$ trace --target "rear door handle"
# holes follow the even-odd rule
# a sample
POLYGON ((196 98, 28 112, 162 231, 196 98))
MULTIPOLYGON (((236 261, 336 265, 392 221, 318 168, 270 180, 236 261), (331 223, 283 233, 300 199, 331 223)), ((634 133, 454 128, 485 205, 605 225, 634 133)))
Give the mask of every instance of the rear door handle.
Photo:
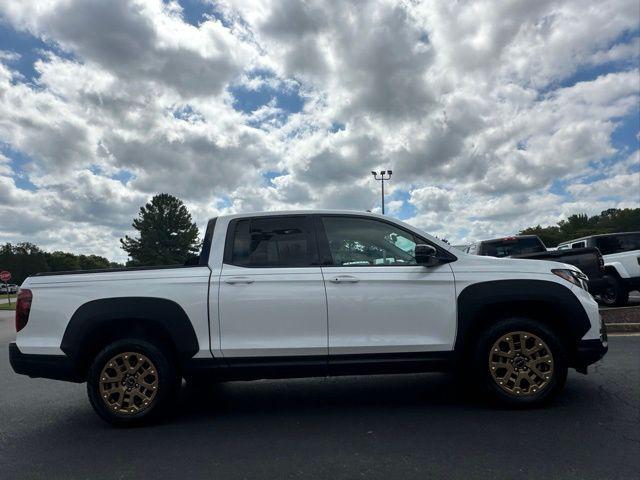
POLYGON ((253 279, 249 277, 230 277, 226 279, 225 278, 224 282, 231 285, 238 284, 250 284, 254 283, 254 279, 253 279))
POLYGON ((334 277, 330 278, 330 282, 338 284, 341 283, 355 283, 359 282, 359 278, 349 275, 339 275, 334 277))

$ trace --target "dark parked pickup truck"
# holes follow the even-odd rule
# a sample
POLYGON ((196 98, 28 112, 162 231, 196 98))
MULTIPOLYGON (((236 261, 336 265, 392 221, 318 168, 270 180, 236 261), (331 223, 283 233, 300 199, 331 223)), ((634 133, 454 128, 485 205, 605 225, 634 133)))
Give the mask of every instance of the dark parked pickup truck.
POLYGON ((604 291, 608 285, 605 275, 603 258, 598 248, 579 248, 567 250, 548 250, 540 238, 534 235, 521 235, 480 241, 471 245, 466 249, 467 253, 485 256, 504 257, 538 260, 549 260, 576 266, 589 278, 588 285, 590 294, 598 294, 604 291))

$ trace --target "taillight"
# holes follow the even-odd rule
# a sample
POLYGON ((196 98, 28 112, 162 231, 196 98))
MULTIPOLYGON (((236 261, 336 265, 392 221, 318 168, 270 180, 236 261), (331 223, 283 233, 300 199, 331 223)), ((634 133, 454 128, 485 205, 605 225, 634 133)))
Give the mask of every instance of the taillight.
POLYGON ((32 294, 31 290, 27 289, 20 289, 17 298, 16 308, 15 315, 15 322, 16 332, 18 332, 24 328, 27 324, 29 317, 31 307, 32 299, 32 294))

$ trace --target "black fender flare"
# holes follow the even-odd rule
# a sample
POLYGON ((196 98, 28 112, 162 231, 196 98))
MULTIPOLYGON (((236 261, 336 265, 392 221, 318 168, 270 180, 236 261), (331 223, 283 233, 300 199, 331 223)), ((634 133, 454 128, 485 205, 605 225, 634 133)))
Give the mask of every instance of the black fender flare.
POLYGON ((153 326, 169 336, 174 345, 178 357, 183 361, 190 358, 198 352, 199 344, 192 323, 182 307, 174 301, 155 297, 115 297, 90 301, 82 305, 75 311, 68 324, 62 339, 60 348, 65 354, 73 359, 79 359, 86 346, 84 342, 95 332, 104 328, 115 329, 138 321, 142 321, 153 326))
POLYGON ((487 321, 487 312, 500 311, 522 315, 534 315, 545 322, 550 326, 560 330, 573 349, 591 326, 587 313, 576 296, 570 289, 556 282, 541 280, 514 279, 510 280, 498 280, 475 283, 464 288, 457 298, 458 316, 457 332, 455 346, 456 353, 462 353, 472 344, 474 335, 480 324, 487 321))

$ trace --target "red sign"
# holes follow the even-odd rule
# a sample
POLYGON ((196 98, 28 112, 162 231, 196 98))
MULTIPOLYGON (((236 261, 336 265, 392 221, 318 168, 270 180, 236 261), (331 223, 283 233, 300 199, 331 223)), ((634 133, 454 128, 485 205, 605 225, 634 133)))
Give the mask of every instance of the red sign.
POLYGON ((7 283, 11 278, 11 273, 7 271, 3 271, 1 272, 0 273, 0 281, 7 283))

